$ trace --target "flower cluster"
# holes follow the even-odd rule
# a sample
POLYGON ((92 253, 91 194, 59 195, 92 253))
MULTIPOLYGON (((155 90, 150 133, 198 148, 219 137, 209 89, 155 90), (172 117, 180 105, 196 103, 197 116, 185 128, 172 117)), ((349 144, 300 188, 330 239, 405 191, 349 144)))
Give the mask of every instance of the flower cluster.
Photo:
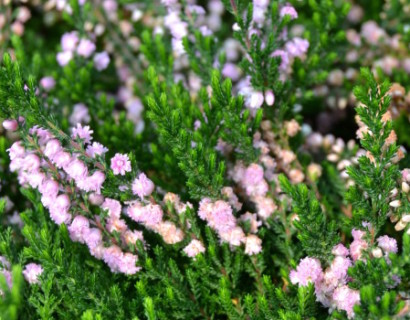
MULTIPOLYGON (((296 269, 291 271, 289 275, 291 282, 300 286, 306 286, 310 283, 313 283, 317 300, 330 310, 335 309, 346 311, 349 318, 353 318, 354 314, 353 310, 354 306, 360 304, 360 294, 358 290, 352 289, 348 286, 351 279, 348 275, 348 269, 354 265, 357 260, 366 261, 363 255, 370 247, 368 240, 365 239, 366 231, 355 229, 352 230, 353 241, 348 249, 341 243, 335 246, 332 251, 334 258, 327 269, 323 271, 320 261, 315 258, 307 257, 301 260, 296 269)), ((371 250, 372 258, 379 258, 384 257, 388 261, 388 253, 397 253, 397 244, 396 240, 387 236, 382 236, 377 239, 378 245, 371 250)), ((371 226, 369 231, 371 232, 371 226)))
MULTIPOLYGON (((96 46, 94 42, 89 39, 85 38, 80 39, 78 34, 76 31, 72 31, 63 35, 61 39, 61 44, 62 52, 57 53, 57 60, 60 66, 65 66, 74 58, 75 54, 86 59, 91 57, 96 50, 96 46)), ((99 71, 101 71, 107 68, 110 62, 109 54, 104 51, 99 53, 95 53, 93 60, 95 68, 99 71)))

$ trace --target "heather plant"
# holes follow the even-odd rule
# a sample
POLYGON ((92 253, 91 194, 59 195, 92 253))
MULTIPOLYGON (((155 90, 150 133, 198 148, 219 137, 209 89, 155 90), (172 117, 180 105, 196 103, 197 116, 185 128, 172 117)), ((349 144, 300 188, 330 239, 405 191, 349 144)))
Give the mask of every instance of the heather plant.
POLYGON ((150 1, 98 0, 16 1, 0 0, 0 117, 2 125, 0 132, 0 319, 410 319, 410 161, 407 153, 410 139, 410 80, 409 5, 404 1, 364 1, 172 0, 150 1))

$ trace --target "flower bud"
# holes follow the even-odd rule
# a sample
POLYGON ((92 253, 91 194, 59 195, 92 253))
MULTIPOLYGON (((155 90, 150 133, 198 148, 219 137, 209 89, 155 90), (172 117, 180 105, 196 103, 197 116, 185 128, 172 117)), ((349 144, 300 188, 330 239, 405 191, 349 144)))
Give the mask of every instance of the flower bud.
POLYGON ((391 202, 390 201, 389 205, 394 208, 397 208, 401 206, 401 201, 399 200, 395 200, 391 202))
POLYGON ((328 160, 331 162, 337 162, 339 159, 339 155, 335 154, 331 153, 333 154, 329 154, 327 157, 327 161, 328 160))
POLYGON ((18 126, 18 124, 16 120, 5 120, 4 122, 3 120, 3 125, 4 129, 9 130, 7 131, 12 131, 12 132, 17 130, 18 126))
POLYGON ((265 101, 268 106, 272 106, 274 104, 275 100, 275 96, 272 90, 268 90, 270 91, 265 92, 265 101))
POLYGON ((402 216, 401 221, 403 221, 405 223, 409 223, 410 221, 410 214, 406 214, 402 216))
POLYGON ((382 250, 378 247, 374 248, 372 251, 372 255, 376 258, 381 258, 383 255, 382 250))
POLYGON ((402 182, 402 190, 404 193, 408 193, 410 191, 410 187, 408 183, 406 182, 402 182))
POLYGON ((395 230, 398 231, 399 231, 403 230, 406 226, 408 224, 404 223, 401 219, 395 226, 395 230))

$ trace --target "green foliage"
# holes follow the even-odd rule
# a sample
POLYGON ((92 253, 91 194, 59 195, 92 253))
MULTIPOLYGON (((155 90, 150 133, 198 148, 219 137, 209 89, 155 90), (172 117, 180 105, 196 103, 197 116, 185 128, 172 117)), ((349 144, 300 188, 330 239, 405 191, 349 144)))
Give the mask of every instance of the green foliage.
POLYGON ((369 130, 363 134, 361 141, 362 147, 369 153, 359 158, 357 167, 352 166, 347 168, 348 174, 355 183, 355 185, 349 189, 346 196, 348 201, 354 205, 352 225, 359 226, 364 219, 371 222, 377 233, 384 224, 389 210, 389 194, 396 186, 396 181, 399 176, 398 166, 394 164, 394 158, 398 150, 398 148, 395 143, 389 143, 386 141, 392 131, 392 121, 383 121, 383 115, 387 112, 391 98, 386 94, 390 86, 388 82, 378 85, 371 72, 366 69, 362 69, 361 74, 366 83, 365 85, 357 86, 354 91, 355 95, 362 105, 356 108, 357 113, 360 117, 360 119, 369 130))
POLYGON ((292 199, 292 210, 299 216, 293 223, 298 230, 298 238, 301 242, 303 248, 308 256, 319 258, 323 262, 330 262, 332 259, 331 250, 340 240, 334 221, 328 221, 322 210, 319 202, 304 184, 293 186, 284 175, 279 175, 280 188, 292 199))

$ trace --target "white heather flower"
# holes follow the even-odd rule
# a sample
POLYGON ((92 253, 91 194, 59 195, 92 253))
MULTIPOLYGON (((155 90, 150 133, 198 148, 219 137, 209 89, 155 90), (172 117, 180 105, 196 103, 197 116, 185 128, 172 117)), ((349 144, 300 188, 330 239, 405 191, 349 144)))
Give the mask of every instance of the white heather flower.
POLYGON ((193 239, 183 250, 188 256, 189 257, 193 258, 200 253, 201 253, 205 252, 205 248, 202 243, 199 240, 193 239))
POLYGON ((255 235, 248 235, 245 239, 245 253, 249 255, 252 255, 260 253, 262 250, 262 240, 255 235))

